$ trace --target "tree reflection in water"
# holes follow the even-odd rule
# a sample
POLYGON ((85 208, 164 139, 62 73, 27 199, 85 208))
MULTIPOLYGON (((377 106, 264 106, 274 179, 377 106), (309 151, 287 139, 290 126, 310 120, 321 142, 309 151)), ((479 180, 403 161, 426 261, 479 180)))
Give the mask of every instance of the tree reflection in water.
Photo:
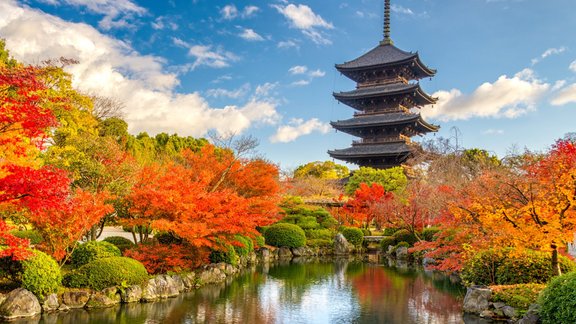
POLYGON ((102 310, 76 310, 65 313, 47 314, 37 319, 16 321, 11 323, 60 323, 65 324, 88 323, 256 323, 462 323, 461 310, 462 290, 448 281, 445 277, 421 271, 394 268, 354 261, 340 260, 325 262, 303 263, 297 260, 290 263, 273 265, 250 271, 221 285, 208 285, 185 295, 155 303, 123 305, 102 310))

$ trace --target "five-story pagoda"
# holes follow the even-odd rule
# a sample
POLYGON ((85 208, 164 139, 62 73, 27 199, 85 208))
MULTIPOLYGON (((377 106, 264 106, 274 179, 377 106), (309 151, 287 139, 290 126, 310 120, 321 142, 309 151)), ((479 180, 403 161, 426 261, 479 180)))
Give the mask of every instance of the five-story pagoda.
POLYGON ((340 102, 357 110, 352 119, 331 122, 332 126, 338 130, 362 139, 354 141, 350 148, 328 151, 331 157, 361 166, 366 166, 383 169, 400 165, 410 158, 419 147, 416 143, 411 142, 410 137, 436 131, 440 128, 426 122, 415 110, 423 106, 436 103, 436 99, 431 97, 422 90, 417 82, 410 82, 433 76, 437 72, 425 66, 420 60, 418 53, 405 52, 394 46, 390 36, 390 0, 385 0, 384 38, 377 47, 356 59, 336 66, 338 71, 358 84, 354 91, 333 93, 334 97, 340 102))

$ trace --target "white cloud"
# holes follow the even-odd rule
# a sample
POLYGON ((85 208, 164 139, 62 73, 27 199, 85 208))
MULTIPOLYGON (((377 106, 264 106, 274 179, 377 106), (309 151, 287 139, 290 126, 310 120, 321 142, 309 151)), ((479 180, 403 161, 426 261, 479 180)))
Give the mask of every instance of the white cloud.
POLYGON ((264 38, 253 30, 248 28, 245 28, 239 36, 244 39, 250 41, 262 41, 265 39, 264 38))
POLYGON ((550 56, 560 54, 566 51, 566 49, 565 47, 561 47, 559 48, 550 48, 548 49, 544 52, 537 58, 532 59, 531 61, 532 65, 534 65, 545 59, 550 56))
POLYGON ((318 70, 311 71, 309 74, 309 76, 313 78, 324 77, 326 73, 325 72, 318 69, 318 70))
POLYGON ((500 135, 504 134, 504 130, 498 129, 488 129, 483 132, 484 135, 500 135))
POLYGON ((542 82, 536 78, 532 70, 526 69, 511 77, 504 75, 500 77, 493 83, 486 82, 477 88, 472 94, 468 95, 464 94, 458 89, 453 89, 449 91, 439 91, 433 94, 433 97, 439 97, 438 103, 432 108, 427 107, 422 110, 422 114, 426 117, 432 118, 444 121, 469 119, 475 117, 514 118, 533 110, 536 102, 540 97, 548 91, 550 85, 542 82))
POLYGON ((300 48, 297 42, 296 42, 292 40, 288 40, 286 41, 282 41, 278 42, 277 47, 283 49, 294 48, 298 49, 300 48))
POLYGON ((194 45, 189 47, 188 55, 195 58, 195 62, 188 66, 190 70, 193 70, 200 66, 206 66, 216 68, 222 68, 230 66, 231 61, 232 62, 240 60, 236 55, 231 52, 225 51, 221 48, 217 48, 213 50, 211 45, 194 45))
POLYGON ((223 75, 210 82, 215 84, 220 83, 226 81, 232 80, 233 78, 232 76, 227 74, 228 75, 223 75))
POLYGON ((44 0, 43 2, 54 6, 67 5, 84 8, 91 13, 105 15, 99 23, 99 27, 105 30, 109 30, 113 28, 133 27, 134 16, 142 16, 147 14, 147 10, 140 6, 129 0, 48 0, 44 0))
MULTIPOLYGON (((273 99, 255 94, 243 104, 227 106, 223 108, 214 108, 198 93, 179 93, 175 91, 179 81, 176 75, 164 71, 165 59, 156 56, 144 55, 137 52, 125 42, 112 38, 85 24, 66 22, 61 19, 27 7, 20 7, 15 0, 2 0, 0 4, 0 35, 6 39, 7 47, 15 58, 24 62, 37 62, 45 58, 62 57, 77 59, 80 63, 66 68, 74 77, 74 86, 83 91, 117 99, 125 104, 124 114, 132 133, 144 131, 153 134, 161 132, 176 133, 187 136, 203 136, 211 129, 221 134, 240 133, 257 124, 276 124, 280 118, 273 99)), ((197 53, 199 58, 205 56, 205 63, 216 62, 220 59, 210 51, 208 47, 202 47, 197 53)))
POLYGON ((574 61, 570 64, 569 69, 574 72, 576 72, 576 60, 574 61))
POLYGON ((298 29, 315 43, 323 45, 331 44, 331 41, 324 36, 318 29, 333 29, 334 27, 331 23, 327 22, 319 15, 315 14, 309 6, 300 4, 299 5, 289 4, 285 6, 277 5, 271 5, 280 13, 288 19, 292 28, 298 29))
POLYGON ((391 7, 392 12, 401 14, 410 15, 414 15, 414 13, 411 9, 398 5, 393 4, 391 7))
POLYGON ((310 80, 300 80, 298 81, 292 82, 291 85, 294 86, 305 86, 310 84, 310 80))
POLYGON ((170 29, 170 30, 174 31, 178 29, 178 25, 172 21, 169 20, 171 19, 164 16, 158 16, 151 24, 152 28, 156 30, 170 29))
POLYGON ((248 18, 254 16, 255 14, 256 13, 260 11, 260 8, 256 6, 251 5, 245 7, 242 13, 242 17, 244 18, 248 18))
POLYGON ((562 88, 566 85, 566 80, 559 80, 555 82, 551 90, 554 91, 558 90, 562 88))
POLYGON ((551 100, 551 104, 557 106, 561 106, 570 103, 576 103, 576 83, 565 88, 558 92, 558 94, 551 100))
POLYGON ((295 75, 299 74, 303 74, 307 72, 308 70, 309 69, 305 66, 294 66, 289 69, 289 73, 295 75))
POLYGON ((305 122, 303 119, 292 119, 288 125, 280 126, 275 134, 269 138, 272 143, 277 143, 279 142, 284 143, 291 142, 302 136, 310 134, 313 132, 318 132, 324 134, 328 133, 331 129, 331 127, 328 123, 320 122, 317 118, 313 118, 305 122))
POLYGON ((234 99, 237 99, 245 97, 251 89, 250 84, 245 84, 240 87, 240 88, 233 90, 229 90, 220 88, 216 89, 210 89, 206 91, 206 95, 210 97, 216 97, 214 98, 222 97, 226 97, 234 99))
POLYGON ((232 4, 231 5, 227 5, 221 9, 220 13, 221 13, 223 19, 230 20, 231 20, 237 17, 238 15, 238 10, 236 6, 232 4))
POLYGON ((274 91, 278 86, 278 82, 272 83, 268 83, 268 82, 261 85, 258 85, 255 90, 254 94, 255 98, 266 98, 272 96, 274 91))

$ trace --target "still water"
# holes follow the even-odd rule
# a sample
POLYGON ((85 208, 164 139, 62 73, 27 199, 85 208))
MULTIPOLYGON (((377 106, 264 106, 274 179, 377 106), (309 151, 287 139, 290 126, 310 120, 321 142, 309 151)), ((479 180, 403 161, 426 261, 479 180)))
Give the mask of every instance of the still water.
POLYGON ((91 311, 80 310, 44 316, 36 320, 18 321, 13 323, 61 323, 65 324, 88 323, 248 323, 403 323, 464 323, 461 314, 464 291, 458 286, 453 284, 444 276, 404 267, 389 266, 344 260, 333 260, 329 262, 293 262, 262 267, 249 271, 225 284, 205 286, 198 290, 175 298, 155 303, 123 305, 108 309, 91 311))

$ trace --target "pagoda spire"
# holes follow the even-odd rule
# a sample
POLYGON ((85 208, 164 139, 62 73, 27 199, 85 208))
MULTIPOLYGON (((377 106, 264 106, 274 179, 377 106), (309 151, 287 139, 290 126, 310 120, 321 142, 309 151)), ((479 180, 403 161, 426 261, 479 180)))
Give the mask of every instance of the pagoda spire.
POLYGON ((385 0, 384 9, 384 38, 382 42, 380 43, 383 45, 392 45, 393 43, 390 36, 390 12, 391 8, 390 4, 390 0, 385 0))

